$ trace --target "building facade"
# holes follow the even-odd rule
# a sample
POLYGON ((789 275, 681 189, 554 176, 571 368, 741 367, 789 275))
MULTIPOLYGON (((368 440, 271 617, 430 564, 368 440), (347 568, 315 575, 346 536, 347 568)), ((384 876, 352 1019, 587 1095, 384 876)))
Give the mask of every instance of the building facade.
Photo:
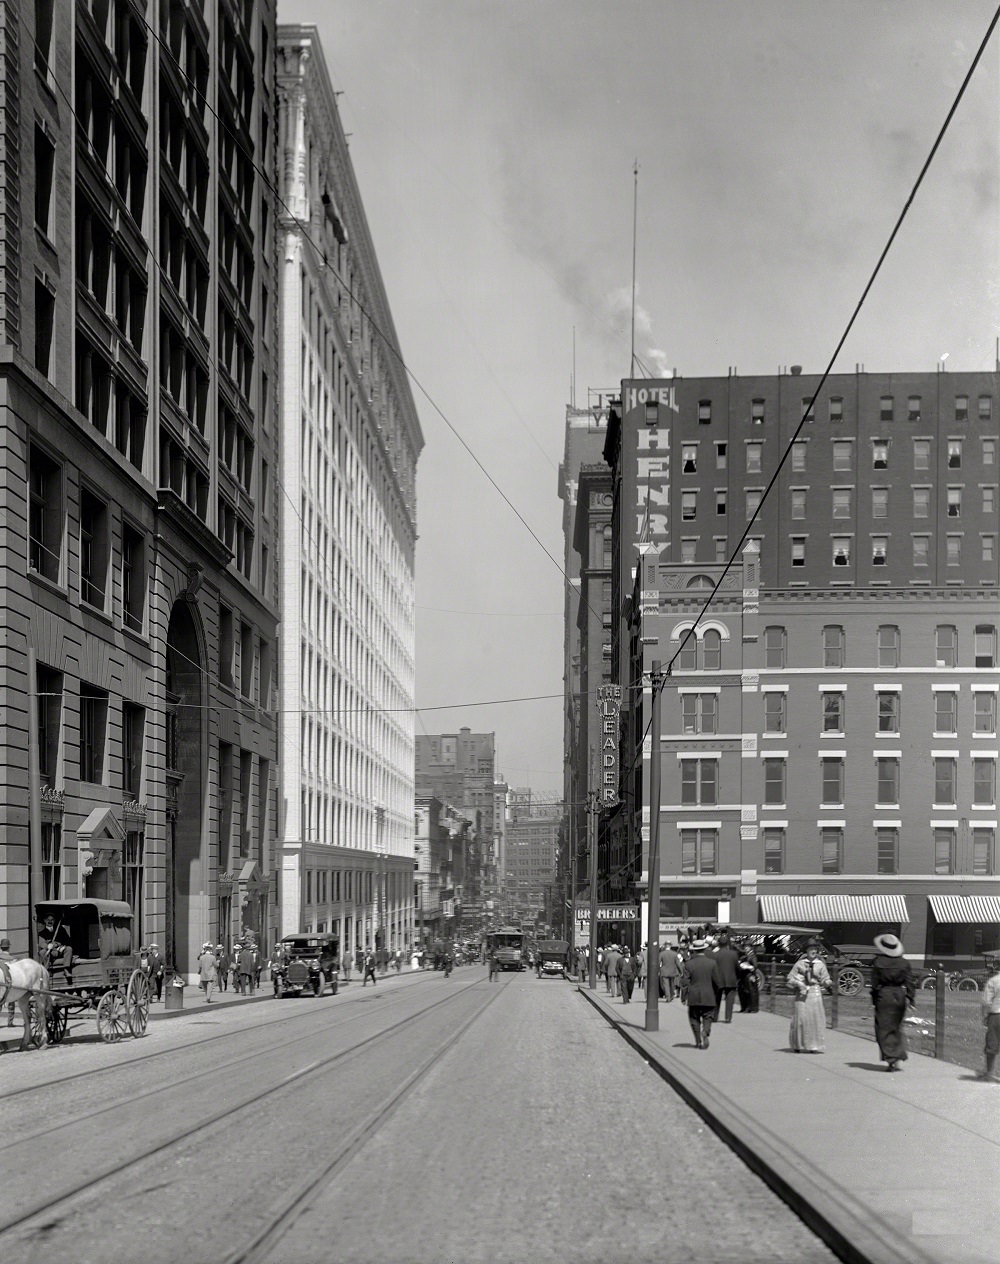
POLYGON ((526 788, 512 790, 508 800, 505 863, 503 881, 505 919, 518 926, 545 926, 551 929, 554 922, 560 930, 565 921, 562 890, 558 881, 560 844, 564 814, 562 800, 540 800, 526 788))
POLYGON ((931 958, 968 957, 999 944, 1000 903, 996 874, 998 670, 997 459, 1000 382, 996 373, 878 375, 861 373, 830 377, 814 400, 820 380, 793 373, 776 377, 627 382, 608 436, 615 505, 615 666, 623 691, 621 804, 610 823, 633 850, 644 890, 649 855, 650 677, 654 662, 669 670, 662 696, 660 832, 661 923, 773 921, 821 927, 834 941, 868 941, 880 927, 901 932, 911 955, 931 958), (755 522, 750 518, 793 437, 794 443, 755 522))
POLYGON ((345 949, 404 949, 412 943, 414 919, 413 871, 416 467, 423 440, 333 91, 315 27, 280 26, 277 38, 278 145, 281 175, 281 489, 275 493, 283 537, 280 684, 284 703, 281 741, 284 763, 282 931, 336 931, 345 949))
POLYGON ((274 129, 273 3, 148 6, 140 0, 102 4, 0 4, 0 81, 4 186, 0 193, 0 352, 4 535, 0 588, 8 625, 0 665, 6 707, 0 759, 6 788, 0 813, 0 883, 3 925, 17 953, 34 949, 31 907, 38 899, 87 896, 126 899, 133 906, 135 943, 158 941, 170 965, 190 974, 204 939, 227 943, 249 929, 267 952, 276 920, 277 724, 272 678, 277 628, 276 519, 266 491, 277 462, 275 380, 274 211, 269 172, 274 129))

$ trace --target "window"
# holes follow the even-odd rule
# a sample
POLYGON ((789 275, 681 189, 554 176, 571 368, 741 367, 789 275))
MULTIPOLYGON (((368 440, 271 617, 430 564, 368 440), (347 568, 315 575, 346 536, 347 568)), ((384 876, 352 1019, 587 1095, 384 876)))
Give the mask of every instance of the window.
POLYGON ((949 440, 947 447, 947 465, 949 469, 956 469, 961 468, 962 462, 962 445, 961 440, 949 440))
POLYGON ((877 666, 887 668, 894 668, 900 665, 901 640, 899 627, 895 625, 880 625, 877 632, 877 666))
POLYGON ((980 537, 981 545, 981 562, 993 564, 995 558, 995 543, 996 537, 992 535, 984 535, 980 537))
POLYGON ((839 827, 822 827, 821 832, 821 869, 824 874, 839 873, 842 868, 843 842, 843 829, 839 827))
POLYGON ((946 566, 959 566, 961 563, 961 555, 962 535, 948 535, 946 538, 946 566))
POLYGON ((715 562, 726 562, 728 557, 727 542, 725 537, 715 537, 714 543, 715 545, 715 562))
POLYGON ((126 701, 122 706, 122 780, 123 790, 131 799, 139 799, 141 794, 144 738, 145 708, 126 701))
POLYGON ((849 472, 851 469, 851 462, 852 446, 849 441, 834 441, 833 446, 833 470, 839 472, 849 472))
POLYGON ((844 781, 845 761, 843 757, 823 757, 821 761, 822 785, 822 797, 821 801, 824 805, 837 806, 842 805, 844 801, 844 781))
POLYGON ((718 830, 713 829, 681 829, 681 871, 686 874, 713 874, 717 872, 718 830))
POLYGON ((981 396, 978 397, 977 406, 977 410, 979 422, 989 422, 992 416, 992 400, 990 396, 981 396))
POLYGON ((974 733, 994 735, 996 730, 997 695, 992 693, 978 692, 974 694, 974 733))
MULTIPOLYGON (((696 539, 685 539, 681 541, 681 563, 693 563, 696 559, 696 539)), ((607 626, 610 626, 610 616, 609 616, 607 626)))
POLYGON ((996 440, 989 438, 982 439, 982 464, 985 466, 991 466, 996 464, 996 440))
POLYGON ((908 398, 908 420, 911 422, 918 422, 921 418, 921 397, 917 395, 910 395, 908 398))
POLYGON ((851 538, 844 536, 834 536, 832 539, 833 566, 838 567, 845 567, 850 565, 851 557, 851 538))
POLYGON ((912 537, 913 551, 913 563, 914 567, 927 567, 929 563, 929 553, 930 537, 922 535, 915 535, 912 537))
POLYGON ((876 830, 876 871, 880 874, 894 874, 898 872, 899 829, 894 827, 881 827, 876 830))
POLYGON ((889 499, 889 488, 877 487, 872 489, 872 517, 876 519, 883 519, 888 517, 889 499))
POLYGON ((710 424, 712 419, 712 402, 708 399, 701 399, 698 404, 698 418, 699 424, 710 424))
POLYGON ((103 782, 108 704, 108 695, 106 691, 82 682, 80 687, 79 740, 79 774, 82 781, 98 785, 103 782))
POLYGON ((872 564, 875 566, 884 566, 887 564, 888 536, 872 536, 872 564))
POLYGON ((928 518, 930 513, 930 503, 931 491, 930 487, 918 486, 912 488, 913 506, 913 518, 928 518))
POLYGON ((823 727, 823 732, 844 733, 846 695, 842 692, 838 691, 824 691, 822 695, 823 727))
POLYGON ((804 472, 806 468, 806 458, 807 444, 803 441, 795 441, 792 446, 791 461, 791 467, 793 472, 804 472))
POLYGON ((697 659, 698 643, 697 636, 693 630, 686 630, 682 635, 678 655, 678 667, 683 670, 696 670, 698 665, 697 659))
POLYGON ((219 679, 221 683, 232 688, 234 684, 234 618, 232 610, 221 604, 219 610, 219 679))
POLYGON ((35 0, 34 8, 35 14, 35 43, 34 62, 36 70, 47 79, 49 68, 49 57, 52 33, 54 0, 35 0))
POLYGON ((994 515, 996 511, 996 488, 989 486, 981 486, 982 500, 982 514, 994 515))
POLYGON ((697 470, 697 444, 682 444, 682 464, 684 473, 695 473, 697 470))
POLYGON ((60 735, 62 711, 63 674, 40 664, 36 668, 36 687, 38 726, 38 758, 41 784, 51 787, 55 784, 60 746, 60 735))
POLYGON ((717 630, 710 628, 704 632, 701 642, 702 650, 702 665, 704 670, 721 670, 721 635, 717 630))
POLYGON ((786 667, 787 647, 787 635, 784 627, 774 626, 769 626, 764 629, 765 668, 782 668, 786 667))
POLYGON ((784 828, 771 827, 765 827, 763 831, 764 857, 764 872, 781 874, 784 870, 785 832, 784 828))
POLYGON ((754 518, 760 506, 762 498, 762 491, 757 489, 746 490, 745 499, 746 520, 749 521, 754 518))
POLYGON ((763 445, 758 442, 750 442, 745 445, 746 451, 746 473, 760 473, 762 469, 762 451, 763 445))
POLYGON ((801 416, 807 424, 812 424, 815 420, 815 405, 812 397, 802 397, 802 407, 801 416))
POLYGON ((36 279, 34 288, 35 304, 34 365, 43 376, 48 377, 51 351, 55 304, 54 293, 40 280, 36 279))
POLYGON ((845 633, 843 627, 836 625, 826 625, 822 631, 823 663, 824 667, 845 667, 846 645, 845 633))
POLYGON ((884 734, 898 734, 900 730, 900 695, 894 691, 879 691, 877 695, 877 732, 884 734))
POLYGON ((877 439, 872 441, 873 459, 873 469, 887 469, 888 465, 888 442, 885 440, 877 439))
POLYGON ((682 724, 684 733, 695 734, 713 734, 717 733, 718 699, 715 694, 683 694, 682 699, 682 724))
POLYGON ((35 141, 35 191, 34 214, 36 228, 47 237, 52 236, 52 212, 55 158, 55 147, 44 129, 36 124, 34 131, 35 141))
POLYGON ((131 830, 126 832, 122 860, 122 899, 129 904, 133 911, 132 930, 134 938, 133 942, 138 944, 143 942, 144 841, 144 832, 140 830, 131 830))
POLYGON ((955 396, 955 422, 966 423, 969 418, 969 397, 963 393, 955 396))
POLYGON ((693 490, 682 491, 681 498, 681 514, 682 520, 689 521, 695 519, 697 511, 697 492, 693 490))
POLYGON ((890 395, 883 395, 880 399, 880 420, 884 422, 892 422, 894 411, 894 398, 890 395))
POLYGON ((764 731, 768 733, 784 733, 786 722, 786 700, 784 692, 769 691, 764 693, 764 731))
POLYGON ((727 468, 727 456, 728 446, 727 442, 715 442, 716 461, 715 462, 717 470, 723 470, 727 468))
POLYGON ((28 563, 31 570, 54 582, 59 581, 62 543, 61 467, 32 445, 29 450, 29 519, 28 528, 29 540, 28 563))
POLYGON ((898 758, 892 757, 879 757, 876 762, 876 783, 876 804, 896 806, 899 802, 899 780, 900 762, 898 758))
POLYGON ((716 514, 723 516, 727 513, 727 492, 724 490, 716 490, 715 495, 715 502, 716 514))
POLYGON ((141 633, 144 623, 146 588, 145 559, 145 540, 143 534, 123 523, 122 534, 122 586, 123 620, 126 627, 141 633))
POLYGON ((947 490, 947 516, 951 518, 958 518, 961 516, 962 494, 962 487, 950 486, 947 490))
POLYGON ((835 424, 843 422, 844 414, 842 397, 831 397, 829 403, 829 422, 835 424))
POLYGON ((681 759, 681 804, 692 806, 706 806, 718 804, 718 761, 714 759, 681 759))
POLYGON ((760 425, 764 424, 765 418, 765 400, 760 398, 756 398, 751 401, 751 414, 750 419, 752 425, 760 425))
POLYGON ((913 439, 913 465, 915 470, 928 470, 930 467, 930 441, 926 439, 913 439))
POLYGON ((253 694, 254 666, 254 641, 252 625, 240 622, 240 694, 246 698, 252 698, 253 694))
POLYGON ((957 692, 940 690, 934 692, 934 732, 938 734, 957 734, 957 710, 958 696, 957 692))
POLYGON ((973 827, 971 832, 972 840, 972 871, 974 875, 983 876, 992 874, 994 870, 993 861, 995 838, 995 830, 991 827, 973 827))
POLYGON ((832 493, 832 515, 834 519, 850 519, 852 515, 852 488, 833 488, 832 493))
POLYGON ((79 543, 80 600, 101 610, 105 608, 109 542, 108 522, 109 514, 107 504, 84 488, 80 494, 79 543))
POLYGON ((993 807, 996 802, 996 760, 992 758, 973 758, 973 789, 972 804, 978 807, 993 807))
POLYGON ((954 757, 935 757, 933 761, 934 767, 934 804, 939 805, 954 805, 957 801, 957 763, 954 757))
POLYGON ((806 537, 791 537, 791 563, 792 567, 804 567, 806 559, 806 537))
POLYGON ((936 874, 950 874, 954 872, 956 841, 956 830, 952 827, 938 827, 933 829, 934 853, 934 870, 936 874))
POLYGON ((764 803, 768 805, 784 805, 786 797, 786 762, 784 758, 776 757, 764 758, 764 803))
POLYGON ((974 665, 978 668, 992 668, 996 666, 996 628, 991 625, 976 625, 974 636, 974 665))
POLYGON ((806 489, 791 489, 791 518, 797 520, 805 519, 806 515, 807 497, 806 489))
POLYGON ((951 625, 937 625, 935 632, 935 667, 957 667, 958 647, 957 629, 951 625))

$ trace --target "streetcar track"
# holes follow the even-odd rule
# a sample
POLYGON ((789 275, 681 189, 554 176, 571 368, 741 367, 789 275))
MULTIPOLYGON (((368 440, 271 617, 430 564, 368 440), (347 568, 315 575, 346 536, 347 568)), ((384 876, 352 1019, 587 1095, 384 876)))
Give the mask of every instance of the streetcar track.
MULTIPOLYGON (((235 1104, 230 1104, 143 1151, 128 1155, 99 1173, 32 1205, 21 1209, 13 1216, 0 1224, 0 1237, 36 1218, 46 1217, 36 1231, 43 1233, 63 1218, 58 1209, 85 1192, 95 1190, 112 1178, 140 1163, 161 1155, 193 1137, 283 1091, 290 1081, 285 1080, 257 1092, 235 1104)), ((312 1075, 356 1056, 373 1044, 396 1032, 439 1008, 462 996, 482 980, 478 979, 453 991, 416 1013, 398 1021, 352 1046, 315 1063, 307 1075, 312 1075)), ((62 1127, 76 1126, 92 1117, 84 1117, 62 1127)), ((20 1138, 16 1144, 24 1144, 29 1138, 20 1138)), ((390 1101, 395 1101, 400 1096, 396 1093, 390 1101)), ((118 1106, 129 1107, 130 1102, 118 1106)), ((469 1024, 463 1024, 461 1031, 469 1024)), ((298 1076, 299 1081, 306 1077, 298 1076)))

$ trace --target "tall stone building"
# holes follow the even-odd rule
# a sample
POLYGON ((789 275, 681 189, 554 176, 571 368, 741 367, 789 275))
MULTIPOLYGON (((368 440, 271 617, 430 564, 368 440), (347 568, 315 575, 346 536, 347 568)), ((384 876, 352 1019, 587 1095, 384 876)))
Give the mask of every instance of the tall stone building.
POLYGON ((778 921, 821 927, 833 942, 868 942, 879 928, 901 932, 911 956, 969 959, 1000 945, 1000 898, 997 894, 998 524, 997 514, 1000 378, 996 372, 832 375, 823 383, 794 369, 782 376, 622 382, 622 404, 609 425, 607 455, 614 482, 613 670, 623 692, 620 806, 609 820, 609 846, 621 845, 645 879, 649 855, 650 673, 655 662, 670 670, 663 696, 660 820, 661 922, 778 921), (763 494, 794 438, 769 496, 763 494))
POLYGON ((280 164, 281 490, 275 510, 282 524, 281 661, 283 791, 284 795, 282 929, 338 932, 345 949, 410 946, 414 921, 414 725, 416 467, 423 440, 329 75, 315 27, 281 25, 277 41, 278 142, 280 164))
POLYGON ((227 942, 249 928, 267 950, 277 921, 274 846, 277 811, 276 697, 272 685, 277 617, 274 206, 270 188, 274 125, 274 3, 146 4, 138 0, 104 3, 0 3, 0 391, 3 534, 0 597, 6 616, 0 671, 4 710, 0 749, 0 920, 17 953, 34 949, 31 904, 43 898, 90 896, 127 900, 134 908, 134 942, 158 941, 170 963, 190 973, 203 940, 227 942))
POLYGON ((562 800, 539 800, 528 787, 510 792, 507 814, 505 863, 503 878, 505 911, 515 925, 536 927, 543 924, 560 928, 565 920, 562 916, 564 905, 558 880, 560 839, 563 816, 562 800))

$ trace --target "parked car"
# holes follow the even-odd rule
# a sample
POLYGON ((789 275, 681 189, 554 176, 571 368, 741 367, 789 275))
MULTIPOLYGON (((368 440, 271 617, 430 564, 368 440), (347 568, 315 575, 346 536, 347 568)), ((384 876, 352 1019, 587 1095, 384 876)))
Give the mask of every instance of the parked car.
POLYGON ((568 942, 560 940, 542 940, 537 946, 536 969, 537 977, 555 975, 565 978, 567 974, 570 948, 568 942))
POLYGON ((327 982, 331 984, 333 995, 337 994, 339 967, 339 939, 331 934, 295 934, 284 937, 278 946, 272 967, 272 980, 275 996, 300 995, 307 991, 319 996, 327 982))
POLYGON ((729 926, 730 934, 737 945, 747 945, 753 947, 757 960, 757 977, 759 989, 766 991, 773 972, 778 987, 783 986, 785 978, 793 966, 805 953, 807 943, 812 939, 820 942, 820 954, 831 974, 838 970, 838 990, 841 995, 850 996, 858 994, 870 981, 871 962, 878 953, 873 945, 831 944, 824 939, 821 931, 807 928, 777 925, 737 926, 729 926))

